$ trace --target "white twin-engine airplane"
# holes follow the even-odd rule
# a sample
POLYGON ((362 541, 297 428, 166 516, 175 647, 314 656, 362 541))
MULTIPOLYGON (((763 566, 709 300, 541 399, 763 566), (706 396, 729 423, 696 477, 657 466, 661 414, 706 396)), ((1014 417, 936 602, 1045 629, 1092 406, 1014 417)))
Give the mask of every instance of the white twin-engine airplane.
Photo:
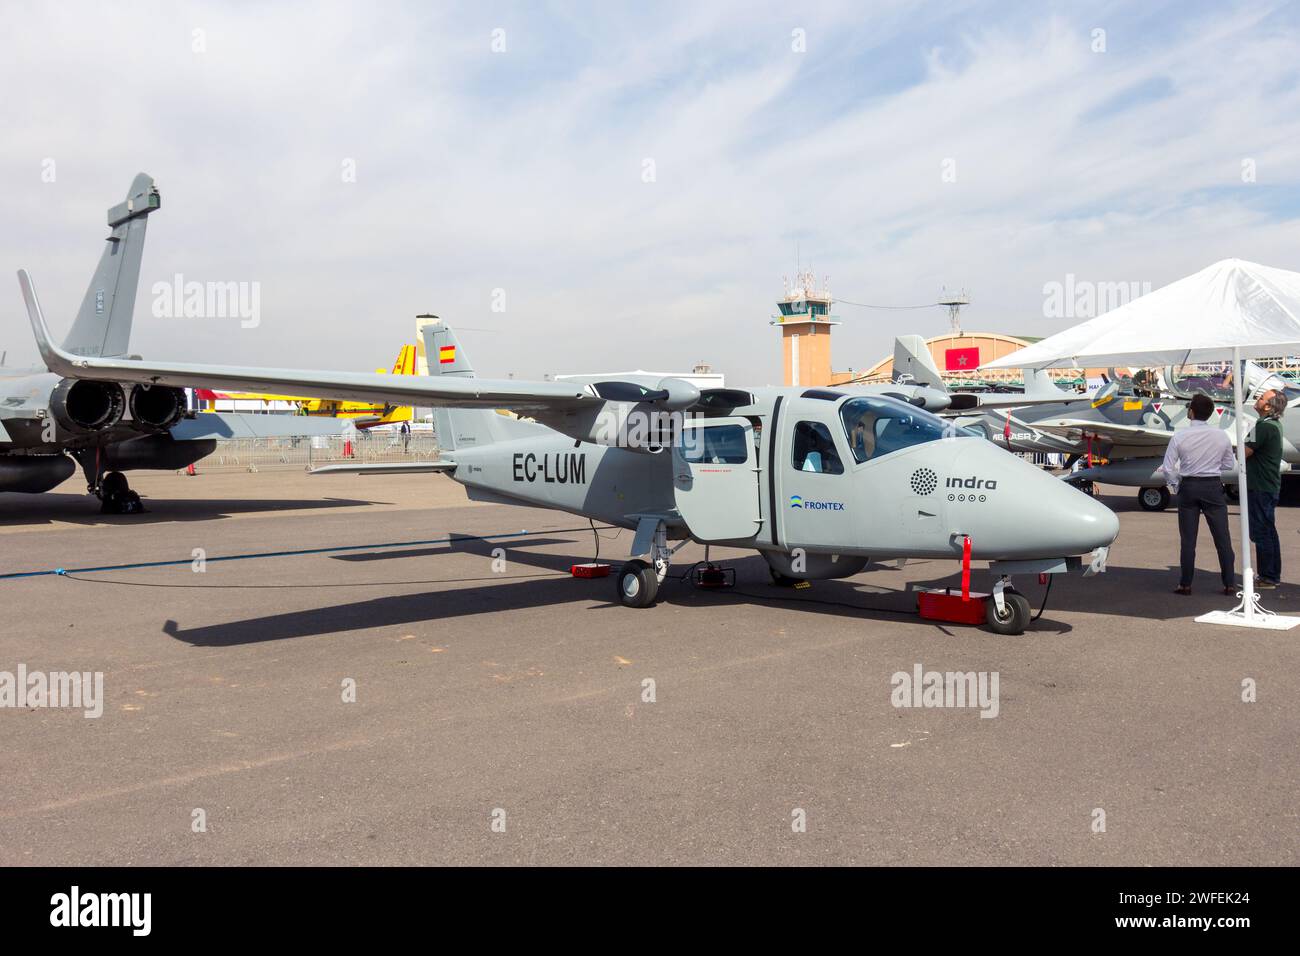
POLYGON ((1031 617, 1028 600, 1009 586, 1011 573, 1058 573, 1083 566, 1078 556, 1094 552, 1091 570, 1104 568, 1106 550, 1118 535, 1118 519, 1109 508, 976 434, 958 428, 919 406, 947 397, 921 385, 894 384, 837 388, 698 388, 680 378, 605 380, 590 376, 559 383, 479 379, 451 329, 441 323, 425 328, 430 377, 206 365, 73 354, 53 344, 29 274, 19 271, 19 281, 41 356, 50 372, 71 381, 111 382, 148 389, 204 388, 434 407, 442 459, 434 463, 333 467, 319 471, 443 472, 465 486, 471 499, 557 509, 636 531, 631 556, 617 576, 618 599, 632 608, 652 605, 675 551, 688 541, 758 550, 776 581, 850 577, 873 561, 918 558, 988 559, 995 578, 987 613, 988 626, 1001 633, 1021 633, 1031 617))

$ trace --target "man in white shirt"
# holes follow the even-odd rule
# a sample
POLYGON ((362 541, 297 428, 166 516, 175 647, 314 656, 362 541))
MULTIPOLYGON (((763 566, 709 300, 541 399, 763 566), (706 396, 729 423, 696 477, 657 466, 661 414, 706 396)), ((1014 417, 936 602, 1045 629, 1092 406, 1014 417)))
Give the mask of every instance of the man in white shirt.
POLYGON ((1235 559, 1228 526, 1227 508, 1222 481, 1222 472, 1235 468, 1235 457, 1230 439, 1223 429, 1211 427, 1206 423, 1214 411, 1214 402, 1205 394, 1196 394, 1189 403, 1189 425, 1173 434, 1164 458, 1163 469, 1170 492, 1177 494, 1181 568, 1180 581, 1175 593, 1189 596, 1194 573, 1199 515, 1204 514, 1217 550, 1224 594, 1235 594, 1235 559))

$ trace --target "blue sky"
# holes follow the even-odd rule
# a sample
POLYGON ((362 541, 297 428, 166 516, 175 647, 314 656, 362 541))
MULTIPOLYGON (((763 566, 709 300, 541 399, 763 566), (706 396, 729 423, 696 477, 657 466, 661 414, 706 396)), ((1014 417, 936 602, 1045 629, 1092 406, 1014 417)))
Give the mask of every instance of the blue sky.
MULTIPOLYGON (((796 251, 847 300, 901 304, 933 301, 943 285, 969 289, 966 327, 1044 336, 1069 322, 1043 317, 1043 284, 1066 278, 1163 284, 1229 255, 1297 269, 1296 215, 1300 215, 1300 24, 1293 8, 1269 3, 916 3, 818 4, 306 4, 5 4, 1 165, 4 181, 0 266, 32 269, 53 325, 70 323, 103 239, 103 213, 140 169, 157 177, 165 209, 152 219, 132 347, 151 357, 358 369, 387 365, 422 311, 480 330, 463 336, 482 373, 520 376, 639 367, 676 371, 707 360, 741 384, 779 379, 779 338, 767 323, 796 251), (150 286, 180 273, 187 279, 261 283, 262 324, 244 329, 236 319, 157 319, 150 314, 150 286), (504 290, 505 312, 491 311, 495 289, 504 290)), ((842 307, 835 367, 872 365, 897 332, 939 333, 947 325, 944 311, 881 312, 842 307)), ((34 356, 15 282, 0 317, 0 344, 14 363, 34 356)))

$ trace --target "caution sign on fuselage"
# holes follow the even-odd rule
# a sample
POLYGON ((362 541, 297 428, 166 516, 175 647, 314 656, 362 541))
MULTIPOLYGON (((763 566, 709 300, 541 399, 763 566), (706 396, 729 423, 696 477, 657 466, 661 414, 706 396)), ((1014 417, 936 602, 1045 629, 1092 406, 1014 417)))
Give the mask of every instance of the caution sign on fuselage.
POLYGON ((585 464, 586 458, 582 452, 559 452, 557 453, 515 453, 513 457, 512 480, 516 482, 533 482, 586 484, 585 464))

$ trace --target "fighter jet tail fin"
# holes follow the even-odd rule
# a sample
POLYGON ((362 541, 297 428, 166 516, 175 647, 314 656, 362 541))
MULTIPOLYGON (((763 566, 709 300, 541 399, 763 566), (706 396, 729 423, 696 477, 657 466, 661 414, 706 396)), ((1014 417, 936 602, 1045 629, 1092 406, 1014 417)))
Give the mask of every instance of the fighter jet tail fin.
POLYGON ((904 335, 896 337, 893 366, 893 381, 926 386, 944 391, 948 391, 940 372, 935 364, 925 339, 918 335, 904 335))
MULTIPOLYGON (((533 435, 542 427, 530 422, 521 421, 507 412, 496 410, 435 407, 433 411, 435 431, 441 452, 467 447, 473 448, 533 435)), ((422 332, 430 376, 476 377, 470 360, 451 328, 439 320, 424 326, 422 332)))
POLYGON ((160 197, 152 178, 141 172, 134 178, 125 201, 109 210, 107 216, 110 234, 73 325, 63 343, 63 349, 73 354, 94 357, 114 357, 127 355, 148 215, 160 207, 160 197))
POLYGON ((1069 395, 1065 391, 1055 384, 1046 370, 1027 368, 1023 370, 1024 376, 1024 395, 1028 398, 1049 398, 1069 395))

